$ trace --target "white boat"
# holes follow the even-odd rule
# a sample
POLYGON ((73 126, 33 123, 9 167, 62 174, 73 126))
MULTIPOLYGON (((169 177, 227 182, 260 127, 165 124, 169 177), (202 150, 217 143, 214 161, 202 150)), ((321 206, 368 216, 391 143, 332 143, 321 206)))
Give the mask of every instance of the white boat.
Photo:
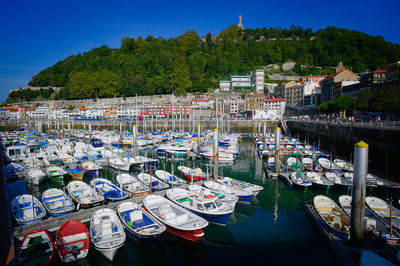
POLYGON ((225 177, 221 179, 217 179, 216 181, 222 184, 223 184, 236 188, 241 189, 246 191, 251 192, 255 195, 253 196, 257 196, 259 192, 263 190, 263 187, 259 185, 254 184, 239 180, 228 177, 225 177))
POLYGON ((129 197, 128 193, 127 193, 119 186, 118 186, 109 180, 104 178, 94 178, 90 183, 91 186, 101 195, 108 201, 112 201, 111 202, 123 200, 129 197))
POLYGON ((334 182, 331 181, 327 179, 321 174, 317 172, 308 172, 306 173, 305 174, 307 179, 309 179, 313 184, 313 186, 322 187, 320 188, 328 189, 334 185, 334 182))
POLYGON ((204 195, 212 194, 213 195, 217 197, 225 204, 232 206, 232 208, 234 208, 238 200, 238 197, 234 195, 230 194, 222 194, 204 187, 194 184, 190 184, 187 189, 197 194, 204 195))
POLYGON ((155 173, 156 177, 161 180, 167 183, 172 186, 179 186, 184 184, 187 182, 182 179, 166 171, 162 170, 156 170, 155 173))
POLYGON ((44 206, 49 214, 53 216, 59 216, 67 214, 71 212, 75 209, 75 207, 72 201, 62 190, 54 188, 52 188, 44 191, 42 195, 42 201, 44 206))
POLYGON ((352 182, 351 182, 337 173, 330 172, 326 172, 324 175, 326 176, 324 177, 335 184, 335 185, 340 186, 347 189, 352 186, 352 182))
POLYGON ((396 189, 400 188, 400 186, 397 184, 391 181, 377 176, 372 174, 367 174, 366 178, 367 182, 369 182, 373 184, 375 184, 380 187, 396 189))
POLYGON ((341 168, 336 165, 331 161, 325 158, 320 158, 317 160, 320 167, 328 171, 335 172, 341 172, 342 170, 342 168, 341 168))
POLYGON ((238 203, 246 204, 250 204, 252 199, 254 196, 254 192, 250 191, 242 190, 244 189, 237 188, 221 183, 211 180, 207 180, 203 185, 207 188, 218 193, 228 195, 233 195, 238 197, 238 203))
POLYGON ((167 189, 171 186, 170 185, 163 181, 157 178, 146 173, 140 173, 137 178, 140 181, 146 185, 149 186, 152 192, 157 191, 159 191, 167 189))
POLYGON ((133 176, 123 173, 116 176, 116 180, 119 186, 122 186, 123 189, 130 194, 130 197, 136 197, 146 195, 150 193, 150 191, 149 186, 146 185, 133 176))
POLYGON ((103 254, 108 260, 113 261, 114 258, 119 248, 125 244, 126 236, 124 229, 121 222, 116 214, 113 210, 107 208, 103 208, 94 212, 91 218, 90 225, 90 238, 96 250, 103 254))
POLYGON ((104 200, 104 197, 97 192, 90 186, 84 182, 82 181, 72 181, 66 186, 69 194, 74 201, 78 204, 77 208, 82 207, 90 207, 98 205, 101 205, 104 200))
POLYGON ((122 159, 118 158, 113 158, 109 159, 109 164, 112 168, 123 171, 129 171, 130 169, 131 163, 129 161, 122 159))
POLYGON ((37 198, 32 195, 28 194, 23 194, 15 197, 12 201, 10 206, 12 215, 16 222, 20 225, 24 225, 36 222, 42 220, 46 215, 46 210, 42 204, 37 198))
POLYGON ((149 195, 142 201, 147 211, 161 222, 167 226, 167 230, 174 234, 189 240, 194 241, 199 241, 204 234, 203 229, 208 226, 208 222, 204 219, 200 217, 180 206, 161 196, 157 195, 149 195))
POLYGON ((289 174, 292 181, 295 185, 306 187, 307 186, 311 186, 312 184, 312 183, 307 177, 305 172, 293 172, 289 174))
MULTIPOLYGON (((377 179, 369 179, 367 174, 366 181, 366 186, 371 187, 377 187, 376 180, 377 179)), ((353 183, 353 173, 349 172, 345 172, 347 173, 344 173, 342 177, 343 177, 349 181, 349 182, 353 183)))
POLYGON ((98 177, 101 169, 102 169, 102 167, 95 163, 91 161, 87 161, 82 163, 82 168, 85 172, 85 173, 95 177, 98 177))
POLYGON ((213 177, 211 176, 213 175, 207 174, 204 172, 199 168, 191 168, 184 166, 178 166, 178 170, 190 181, 194 181, 207 180, 213 177))
MULTIPOLYGON (((221 163, 231 163, 233 162, 235 158, 233 154, 222 152, 218 152, 218 162, 221 163)), ((205 158, 212 160, 214 158, 213 151, 208 151, 204 152, 202 152, 199 154, 205 158)))
POLYGON ((308 157, 304 157, 304 159, 303 157, 301 161, 302 163, 302 164, 306 170, 312 171, 313 169, 313 161, 312 159, 308 157))
POLYGON ((220 225, 226 225, 228 221, 234 210, 234 208, 230 205, 222 203, 219 198, 212 194, 204 194, 179 188, 174 188, 166 191, 166 197, 175 203, 191 211, 207 220, 208 222, 220 225))
POLYGON ((48 166, 46 169, 46 173, 48 177, 51 181, 62 183, 64 179, 64 174, 65 176, 68 172, 61 168, 62 167, 54 166, 48 166))
POLYGON ((299 159, 295 157, 289 157, 286 162, 287 162, 287 166, 289 171, 302 171, 303 167, 299 159))
POLYGON ((348 162, 345 161, 340 159, 335 159, 334 162, 334 164, 341 168, 344 171, 348 171, 353 172, 353 165, 348 162))
POLYGON ((347 216, 344 212, 334 201, 327 197, 322 195, 319 195, 313 198, 314 206, 318 214, 322 220, 324 224, 323 224, 325 228, 343 238, 347 240, 350 232, 350 222, 347 216))
POLYGON ((42 170, 38 169, 31 169, 28 173, 27 180, 28 178, 28 182, 34 185, 38 185, 42 182, 43 182, 46 176, 46 175, 42 170))
POLYGON ((389 204, 385 201, 379 198, 370 196, 365 199, 367 207, 373 212, 374 215, 382 221, 388 224, 392 223, 392 225, 395 229, 400 231, 400 211, 396 208, 392 206, 391 210, 390 208, 390 204, 389 204), (389 220, 392 215, 392 220, 391 221, 389 220), (391 215, 390 216, 390 212, 393 214, 391 215))

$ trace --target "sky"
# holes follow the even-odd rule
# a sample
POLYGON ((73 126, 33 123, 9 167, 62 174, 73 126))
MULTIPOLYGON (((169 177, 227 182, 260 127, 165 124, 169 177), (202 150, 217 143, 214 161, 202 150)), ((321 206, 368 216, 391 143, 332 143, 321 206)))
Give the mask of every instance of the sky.
POLYGON ((10 89, 26 86, 32 76, 70 55, 81 53, 104 44, 112 48, 120 47, 121 37, 145 37, 149 35, 166 38, 178 36, 188 30, 195 30, 201 37, 210 32, 214 35, 231 25, 238 23, 238 14, 242 15, 244 28, 280 27, 289 28, 292 24, 315 30, 332 26, 360 31, 376 36, 381 35, 385 40, 395 43, 400 43, 400 23, 398 19, 398 13, 400 9, 400 0, 375 1, 365 0, 312 1, 308 0, 298 1, 293 0, 279 1, 275 0, 253 1, 207 1, 159 1, 111 0, 105 1, 77 0, 53 0, 49 1, 35 0, 0 0, 0 102, 5 101, 10 89))

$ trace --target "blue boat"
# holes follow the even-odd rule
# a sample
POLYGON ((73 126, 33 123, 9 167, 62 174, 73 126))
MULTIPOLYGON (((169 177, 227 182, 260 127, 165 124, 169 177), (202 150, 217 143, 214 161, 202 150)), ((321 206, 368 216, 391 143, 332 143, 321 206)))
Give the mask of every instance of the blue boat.
POLYGON ((50 188, 43 192, 42 197, 42 201, 48 213, 52 216, 62 216, 72 212, 75 208, 75 207, 72 201, 62 190, 54 188, 50 188))
POLYGON ((209 189, 222 194, 234 195, 238 197, 238 203, 249 205, 251 201, 254 196, 254 192, 252 191, 248 191, 238 188, 233 187, 226 184, 217 182, 212 180, 208 180, 210 181, 206 181, 203 185, 209 189))
POLYGON ((15 197, 12 201, 10 206, 12 215, 16 222, 20 225, 25 225, 36 222, 40 221, 46 217, 46 211, 41 202, 37 198, 32 195, 28 194, 23 194, 15 197))
POLYGON ((129 195, 119 187, 113 183, 109 180, 102 178, 94 178, 90 183, 93 188, 108 201, 113 202, 120 201, 128 198, 129 195))
POLYGON ((122 202, 118 207, 117 212, 124 227, 127 234, 135 240, 142 241, 146 243, 151 245, 155 245, 158 241, 160 234, 164 232, 166 229, 165 225, 161 223, 140 206, 133 202, 122 202))

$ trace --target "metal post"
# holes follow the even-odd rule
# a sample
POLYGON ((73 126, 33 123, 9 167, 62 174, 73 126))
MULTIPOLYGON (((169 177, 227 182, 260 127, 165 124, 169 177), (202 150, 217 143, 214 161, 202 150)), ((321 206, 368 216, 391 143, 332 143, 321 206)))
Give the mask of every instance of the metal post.
POLYGON ((266 150, 266 123, 263 123, 263 150, 266 150))
POLYGON ((280 131, 281 131, 279 127, 276 127, 275 132, 275 164, 274 162, 275 168, 275 173, 279 173, 280 168, 279 165, 279 159, 280 141, 280 131))
POLYGON ((137 132, 136 125, 133 125, 133 142, 134 156, 137 156, 137 132))
POLYGON ((216 128, 215 127, 213 134, 213 176, 214 180, 218 179, 218 161, 219 153, 218 133, 218 129, 216 128))
POLYGON ((201 133, 201 126, 200 122, 198 122, 197 127, 198 127, 197 130, 198 128, 197 132, 198 131, 197 146, 197 152, 199 156, 200 154, 200 149, 201 133))
POLYGON ((352 196, 351 213, 350 236, 351 241, 355 244, 359 244, 363 240, 364 228, 365 197, 366 193, 366 181, 368 158, 368 144, 362 141, 355 144, 354 161, 354 170, 353 183, 352 196))

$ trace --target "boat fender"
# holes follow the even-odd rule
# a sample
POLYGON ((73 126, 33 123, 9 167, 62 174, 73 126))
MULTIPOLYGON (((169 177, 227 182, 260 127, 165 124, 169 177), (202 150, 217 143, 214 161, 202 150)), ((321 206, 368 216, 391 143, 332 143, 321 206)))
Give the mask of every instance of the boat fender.
POLYGON ((209 199, 216 197, 214 195, 208 194, 203 197, 209 199))

